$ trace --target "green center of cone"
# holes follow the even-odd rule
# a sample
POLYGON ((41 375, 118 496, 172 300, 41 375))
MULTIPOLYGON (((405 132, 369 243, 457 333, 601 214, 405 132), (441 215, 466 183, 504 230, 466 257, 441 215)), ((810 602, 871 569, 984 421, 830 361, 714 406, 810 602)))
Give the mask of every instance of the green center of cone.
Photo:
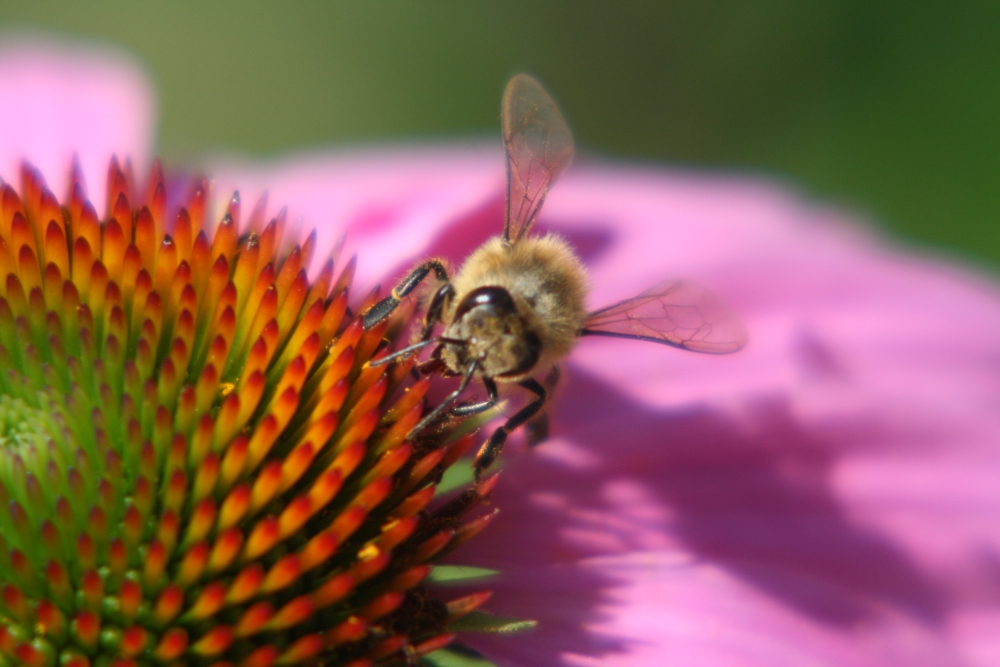
MULTIPOLYGON (((35 463, 46 449, 49 441, 56 430, 52 428, 51 416, 39 409, 31 406, 22 399, 0 394, 0 448, 12 453, 16 452, 29 466, 35 463)), ((3 470, 0 474, 5 480, 9 480, 10 471, 3 470)), ((6 456, 3 460, 10 460, 6 456)))

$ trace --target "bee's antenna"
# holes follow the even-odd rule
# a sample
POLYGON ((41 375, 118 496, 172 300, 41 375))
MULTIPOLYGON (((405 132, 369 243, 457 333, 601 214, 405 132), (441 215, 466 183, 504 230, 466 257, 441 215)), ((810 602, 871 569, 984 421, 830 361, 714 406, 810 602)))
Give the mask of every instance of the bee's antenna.
POLYGON ((399 350, 384 357, 377 359, 368 361, 366 367, 378 367, 389 363, 399 358, 407 356, 429 345, 434 344, 440 341, 437 337, 426 341, 422 341, 399 350))

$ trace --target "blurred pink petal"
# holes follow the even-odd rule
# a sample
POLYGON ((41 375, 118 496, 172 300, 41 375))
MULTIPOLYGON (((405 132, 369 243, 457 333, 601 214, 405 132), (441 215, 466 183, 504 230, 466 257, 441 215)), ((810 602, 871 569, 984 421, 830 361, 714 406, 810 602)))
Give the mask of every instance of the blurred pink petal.
POLYGON ((152 89, 137 65, 120 54, 104 49, 41 41, 17 41, 0 44, 0 89, 4 98, 0 110, 0 178, 18 184, 20 164, 26 158, 44 174, 51 189, 61 197, 65 193, 72 155, 78 155, 92 201, 104 202, 107 170, 111 155, 129 156, 139 174, 147 168, 155 133, 155 103, 152 89))
MULTIPOLYGON (((455 561, 503 569, 491 611, 539 619, 539 629, 522 635, 477 637, 473 644, 500 665, 991 665, 1000 662, 1000 362, 1000 297, 994 284, 959 268, 894 249, 839 212, 814 206, 766 183, 637 168, 584 165, 574 167, 551 193, 540 224, 570 237, 592 269, 594 308, 634 294, 667 277, 690 277, 717 291, 741 313, 752 336, 749 348, 734 357, 708 357, 638 342, 584 339, 573 356, 554 409, 554 439, 532 453, 511 452, 495 498, 502 515, 488 531, 455 554, 455 561)), ((346 228, 366 285, 433 253, 456 261, 501 227, 502 162, 498 146, 339 155, 227 175, 227 180, 269 184, 272 197, 325 228, 329 242, 346 228)))
MULTIPOLYGON (((288 206, 290 219, 300 219, 318 231, 317 258, 322 258, 342 234, 347 234, 344 257, 357 253, 359 258, 354 291, 363 294, 378 282, 395 277, 428 251, 435 236, 445 231, 445 225, 471 213, 498 194, 503 183, 502 154, 498 141, 496 146, 451 147, 439 145, 417 146, 401 150, 379 149, 331 155, 308 155, 270 164, 217 164, 211 169, 218 201, 237 190, 249 205, 266 192, 273 206, 288 206)), ((484 239, 497 229, 479 224, 472 231, 484 239)), ((468 239, 462 238, 463 248, 469 246, 468 239)))

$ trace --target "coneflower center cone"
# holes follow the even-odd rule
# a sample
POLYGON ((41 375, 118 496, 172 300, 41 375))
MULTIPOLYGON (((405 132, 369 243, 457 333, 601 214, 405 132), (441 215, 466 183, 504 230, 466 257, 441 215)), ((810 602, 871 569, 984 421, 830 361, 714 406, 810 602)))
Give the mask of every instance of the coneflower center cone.
POLYGON ((434 379, 411 380, 409 363, 372 367, 365 364, 383 345, 389 322, 366 332, 347 307, 354 260, 337 273, 332 258, 309 280, 316 233, 301 240, 285 229, 284 213, 266 221, 263 201, 242 225, 239 198, 234 196, 218 224, 206 224, 206 187, 196 182, 183 206, 169 211, 161 168, 155 166, 143 193, 115 159, 109 169, 105 218, 87 201, 79 169, 73 169, 69 194, 62 206, 33 167, 24 166, 20 191, 4 183, 0 198, 0 664, 55 666, 170 664, 184 665, 407 664, 452 640, 448 624, 486 599, 482 594, 445 603, 428 595, 421 585, 435 559, 488 524, 492 511, 464 523, 460 516, 488 495, 491 479, 433 511, 427 511, 442 471, 456 462, 471 443, 443 424, 414 442, 405 437, 424 412, 424 397, 434 379))

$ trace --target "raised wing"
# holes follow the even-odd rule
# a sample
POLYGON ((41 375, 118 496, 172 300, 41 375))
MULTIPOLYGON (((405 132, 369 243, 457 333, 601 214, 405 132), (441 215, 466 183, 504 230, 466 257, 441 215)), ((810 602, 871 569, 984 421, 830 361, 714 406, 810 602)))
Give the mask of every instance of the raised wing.
POLYGON ((721 300, 703 288, 685 281, 664 282, 635 297, 589 314, 581 331, 581 335, 599 335, 647 340, 698 352, 720 354, 735 352, 745 346, 747 339, 746 331, 738 319, 721 300))
POLYGON ((573 139, 564 119, 553 101, 538 82, 527 74, 520 74, 510 81, 503 96, 501 121, 504 146, 507 159, 507 181, 506 214, 503 240, 515 244, 532 226, 550 187, 571 162, 573 157, 573 139))

